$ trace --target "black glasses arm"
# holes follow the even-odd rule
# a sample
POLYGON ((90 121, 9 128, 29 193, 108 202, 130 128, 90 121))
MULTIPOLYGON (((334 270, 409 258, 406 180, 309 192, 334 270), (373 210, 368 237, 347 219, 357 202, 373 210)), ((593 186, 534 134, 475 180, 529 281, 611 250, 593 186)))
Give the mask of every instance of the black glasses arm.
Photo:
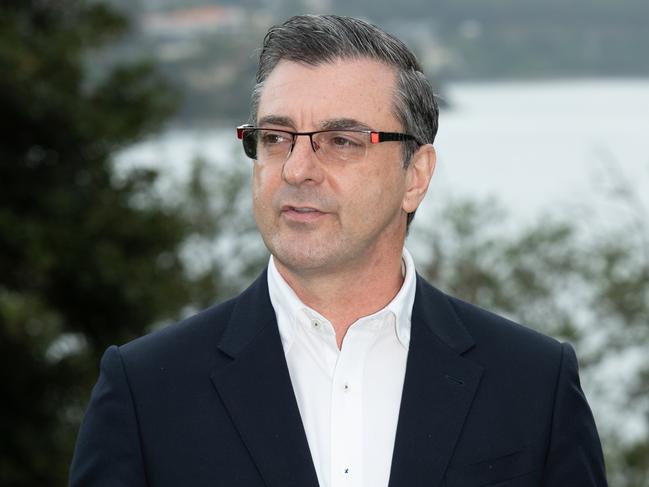
POLYGON ((413 136, 408 134, 391 132, 371 132, 372 143, 377 143, 389 141, 401 141, 414 140, 420 145, 419 141, 413 136), (376 134, 376 136, 373 135, 376 134))

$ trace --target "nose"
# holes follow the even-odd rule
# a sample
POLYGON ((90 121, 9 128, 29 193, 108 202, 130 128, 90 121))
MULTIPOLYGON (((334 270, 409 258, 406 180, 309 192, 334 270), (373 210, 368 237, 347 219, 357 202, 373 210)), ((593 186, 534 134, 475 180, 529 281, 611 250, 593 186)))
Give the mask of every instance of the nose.
POLYGON ((307 136, 296 136, 292 149, 284 163, 282 169, 282 178, 289 184, 296 186, 306 183, 317 184, 321 183, 324 177, 324 171, 316 155, 317 145, 307 136))

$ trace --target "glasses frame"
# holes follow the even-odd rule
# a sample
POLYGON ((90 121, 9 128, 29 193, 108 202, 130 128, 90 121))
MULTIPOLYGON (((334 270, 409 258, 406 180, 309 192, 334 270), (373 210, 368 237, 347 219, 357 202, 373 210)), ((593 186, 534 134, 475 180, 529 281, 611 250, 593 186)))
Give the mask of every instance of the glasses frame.
MULTIPOLYGON (((315 154, 318 149, 314 143, 313 136, 320 133, 333 132, 344 132, 365 133, 370 135, 370 144, 375 144, 392 141, 407 141, 411 140, 416 141, 418 145, 422 145, 415 137, 409 134, 394 132, 389 132, 375 131, 368 129, 346 129, 338 128, 326 129, 308 132, 296 132, 284 129, 277 129, 266 127, 261 127, 250 124, 244 124, 236 127, 237 138, 243 142, 246 132, 265 130, 281 132, 291 135, 292 139, 291 145, 286 158, 290 156, 297 140, 297 136, 308 136, 310 140, 310 144, 315 154)), ((257 160, 256 148, 247 146, 244 141, 243 145, 245 154, 253 160, 257 160)))

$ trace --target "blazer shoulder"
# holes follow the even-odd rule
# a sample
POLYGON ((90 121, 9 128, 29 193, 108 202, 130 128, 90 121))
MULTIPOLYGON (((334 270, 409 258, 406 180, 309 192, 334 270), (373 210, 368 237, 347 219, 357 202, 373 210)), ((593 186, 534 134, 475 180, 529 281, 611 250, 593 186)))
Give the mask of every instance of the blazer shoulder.
POLYGON ((492 354, 512 357, 512 352, 521 351, 525 353, 536 351, 543 353, 551 353, 558 357, 560 353, 561 345, 557 340, 488 310, 448 294, 433 286, 420 276, 418 282, 418 292, 413 310, 413 316, 428 322, 431 329, 448 344, 461 353, 466 351, 492 354))
POLYGON ((510 353, 514 350, 519 350, 525 354, 530 352, 561 354, 561 343, 556 339, 505 317, 455 297, 448 296, 448 299, 458 318, 477 342, 482 346, 510 353))
POLYGON ((212 306, 180 321, 156 330, 148 334, 135 339, 119 347, 120 353, 125 365, 138 367, 153 363, 163 363, 183 356, 183 360, 191 360, 192 356, 196 357, 206 354, 212 355, 216 352, 218 344, 229 322, 238 298, 238 296, 212 306))
POLYGON ((246 331, 253 335, 260 324, 259 314, 275 317, 268 295, 266 280, 266 270, 245 290, 237 296, 206 309, 177 323, 162 328, 118 347, 126 370, 151 371, 171 367, 175 368, 184 367, 186 370, 217 366, 228 361, 228 344, 242 337, 247 338, 246 331))

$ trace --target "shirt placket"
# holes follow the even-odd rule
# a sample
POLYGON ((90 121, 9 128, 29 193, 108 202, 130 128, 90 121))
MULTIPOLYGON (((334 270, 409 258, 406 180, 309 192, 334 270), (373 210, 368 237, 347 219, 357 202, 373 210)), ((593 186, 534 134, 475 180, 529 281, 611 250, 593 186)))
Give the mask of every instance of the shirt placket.
POLYGON ((366 331, 352 328, 348 330, 334 370, 332 387, 331 408, 331 468, 330 473, 331 487, 361 487, 363 483, 363 419, 362 415, 363 399, 363 374, 365 359, 371 343, 372 335, 366 331))

